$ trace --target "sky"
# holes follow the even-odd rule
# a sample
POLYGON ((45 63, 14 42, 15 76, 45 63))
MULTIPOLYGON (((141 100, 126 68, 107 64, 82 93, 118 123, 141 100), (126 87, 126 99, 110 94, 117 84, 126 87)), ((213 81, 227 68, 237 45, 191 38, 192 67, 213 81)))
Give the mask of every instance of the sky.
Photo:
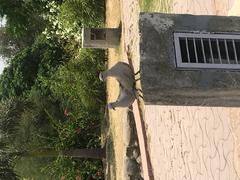
MULTIPOLYGON (((5 65, 4 61, 0 55, 0 73, 1 75, 5 66, 6 68, 6 63, 5 65)), ((0 27, 5 26, 6 22, 6 17, 1 18, 0 16, 0 27)))
POLYGON ((4 26, 6 23, 6 17, 4 16, 5 17, 0 17, 0 26, 4 26))
POLYGON ((3 59, 0 57, 0 73, 1 75, 5 66, 6 68, 6 64, 5 64, 3 59))

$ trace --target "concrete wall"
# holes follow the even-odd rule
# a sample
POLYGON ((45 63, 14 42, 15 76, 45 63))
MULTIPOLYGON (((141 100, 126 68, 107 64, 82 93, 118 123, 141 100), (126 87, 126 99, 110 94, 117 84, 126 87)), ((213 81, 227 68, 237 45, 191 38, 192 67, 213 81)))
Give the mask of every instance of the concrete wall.
POLYGON ((141 80, 145 104, 180 105, 223 106, 240 106, 240 71, 210 70, 176 70, 175 61, 175 55, 173 39, 173 32, 180 31, 196 31, 219 32, 231 32, 240 33, 240 17, 201 16, 183 15, 177 15, 154 13, 141 13, 139 24, 141 38, 140 47, 140 52, 141 80))

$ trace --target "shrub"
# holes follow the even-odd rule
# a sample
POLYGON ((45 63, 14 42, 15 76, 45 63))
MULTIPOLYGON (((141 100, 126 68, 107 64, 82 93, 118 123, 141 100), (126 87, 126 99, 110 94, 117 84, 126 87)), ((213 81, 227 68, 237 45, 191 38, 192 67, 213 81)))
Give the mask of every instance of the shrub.
POLYGON ((100 50, 87 50, 83 49, 78 57, 72 59, 67 63, 61 65, 53 76, 49 79, 42 79, 42 83, 48 88, 52 91, 54 97, 64 103, 65 106, 70 106, 70 108, 74 108, 74 111, 79 111, 83 107, 91 111, 94 110, 99 110, 102 105, 104 104, 105 100, 105 95, 103 87, 103 83, 99 82, 98 76, 99 72, 104 69, 104 51, 100 50))

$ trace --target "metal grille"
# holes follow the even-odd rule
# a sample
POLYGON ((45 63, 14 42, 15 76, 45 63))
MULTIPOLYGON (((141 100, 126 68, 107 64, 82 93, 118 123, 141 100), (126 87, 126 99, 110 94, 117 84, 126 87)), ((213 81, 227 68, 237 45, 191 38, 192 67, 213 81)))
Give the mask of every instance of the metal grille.
POLYGON ((175 52, 176 54, 177 67, 182 68, 200 69, 203 68, 226 69, 231 69, 240 70, 240 35, 228 34, 213 34, 207 33, 209 34, 203 33, 174 33, 175 52))

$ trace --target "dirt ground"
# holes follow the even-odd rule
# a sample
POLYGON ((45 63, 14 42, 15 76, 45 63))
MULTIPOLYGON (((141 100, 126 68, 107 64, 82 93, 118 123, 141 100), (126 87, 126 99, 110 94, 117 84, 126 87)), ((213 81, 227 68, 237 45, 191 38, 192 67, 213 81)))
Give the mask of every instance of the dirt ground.
MULTIPOLYGON (((110 110, 108 114, 109 124, 109 129, 107 133, 107 138, 108 143, 107 152, 109 153, 106 166, 106 179, 113 180, 126 180, 130 178, 133 179, 141 179, 139 165, 140 162, 139 151, 136 132, 134 128, 134 123, 132 115, 127 109, 121 108, 123 109, 117 109, 116 111, 110 110)), ((124 8, 123 6, 126 6, 125 1, 117 0, 107 0, 106 5, 106 27, 115 28, 122 28, 122 35, 119 47, 115 49, 108 49, 108 68, 112 67, 117 61, 121 61, 128 62, 126 51, 126 46, 130 44, 132 49, 134 41, 131 38, 127 40, 126 35, 129 37, 133 37, 131 33, 132 28, 137 29, 137 23, 133 23, 135 27, 125 28, 126 26, 125 16, 122 14, 122 10, 126 8, 137 7, 135 4, 128 5, 124 8)), ((110 102, 115 101, 118 95, 119 90, 118 83, 113 79, 109 78, 107 82, 107 101, 110 102)), ((135 19, 130 22, 137 22, 139 19, 135 19)), ((135 9, 132 9, 131 12, 136 13, 135 9)), ((134 56, 139 53, 135 53, 130 55, 134 56)), ((133 17, 133 14, 128 14, 131 16, 127 18, 133 17)), ((134 45, 138 48, 138 43, 134 45)))
MULTIPOLYGON (((126 156, 124 142, 124 138, 123 134, 127 134, 124 131, 124 125, 127 120, 127 113, 125 109, 118 109, 115 111, 110 110, 108 114, 109 128, 107 134, 107 139, 108 143, 107 152, 106 177, 105 179, 109 179, 109 180, 113 179, 120 180, 122 179, 124 170, 123 169, 124 157, 126 156)), ((121 19, 120 0, 106 0, 106 27, 115 28, 121 28, 121 19)), ((119 89, 118 84, 113 78, 107 78, 107 102, 111 102, 117 99, 119 89)), ((114 49, 108 49, 108 63, 107 65, 110 69, 118 60, 122 59, 122 42, 118 48, 114 49)))

